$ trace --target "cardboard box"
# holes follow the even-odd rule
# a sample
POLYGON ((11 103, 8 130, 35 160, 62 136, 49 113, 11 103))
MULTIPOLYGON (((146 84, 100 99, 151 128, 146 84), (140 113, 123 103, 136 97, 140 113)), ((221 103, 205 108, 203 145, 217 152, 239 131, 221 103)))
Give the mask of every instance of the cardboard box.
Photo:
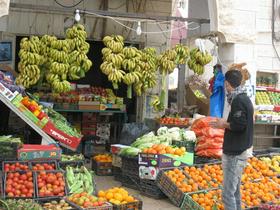
POLYGON ((92 101, 79 101, 78 105, 80 110, 100 110, 100 102, 92 101))
POLYGON ((80 143, 82 136, 80 138, 72 136, 70 136, 62 131, 56 128, 52 122, 50 121, 43 127, 43 131, 44 131, 55 139, 59 141, 61 145, 73 151, 76 151, 80 143))
POLYGON ((194 154, 192 153, 187 152, 184 156, 176 156, 168 154, 160 155, 162 154, 153 154, 139 153, 138 157, 139 165, 146 166, 151 166, 161 168, 176 167, 189 165, 193 165, 194 158, 194 154))
POLYGON ((207 89, 204 87, 200 87, 202 86, 188 84, 186 87, 186 100, 188 105, 197 105, 198 109, 199 109, 199 113, 205 115, 209 115, 210 111, 210 100, 211 92, 207 89), (197 98, 194 92, 197 90, 201 91, 200 92, 206 96, 206 99, 201 98, 197 98))
POLYGON ((152 166, 139 166, 139 175, 140 179, 143 179, 156 180, 158 174, 160 170, 160 168, 152 166))
POLYGON ((18 150, 18 159, 21 160, 50 160, 54 159, 59 160, 61 159, 61 150, 60 148, 55 146, 56 145, 32 145, 24 144, 22 148, 18 150))

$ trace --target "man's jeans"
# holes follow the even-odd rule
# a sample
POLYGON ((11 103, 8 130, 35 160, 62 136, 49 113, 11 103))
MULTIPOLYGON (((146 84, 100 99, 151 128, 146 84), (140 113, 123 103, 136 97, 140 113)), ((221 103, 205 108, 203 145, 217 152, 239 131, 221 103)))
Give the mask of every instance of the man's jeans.
POLYGON ((247 155, 246 151, 240 155, 227 155, 223 154, 222 158, 223 178, 223 188, 222 197, 225 210, 241 210, 241 199, 240 190, 241 178, 243 170, 246 166, 247 160, 247 155))

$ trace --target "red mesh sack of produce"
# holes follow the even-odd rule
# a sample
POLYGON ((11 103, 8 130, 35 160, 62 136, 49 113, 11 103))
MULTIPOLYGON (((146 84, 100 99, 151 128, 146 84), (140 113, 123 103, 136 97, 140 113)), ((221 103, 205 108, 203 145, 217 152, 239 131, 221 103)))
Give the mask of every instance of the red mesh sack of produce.
POLYGON ((214 138, 215 137, 219 137, 223 138, 224 136, 224 129, 218 129, 210 127, 205 127, 207 128, 203 128, 201 131, 202 135, 205 136, 214 138))
POLYGON ((196 151, 211 149, 221 149, 222 147, 223 142, 223 138, 219 137, 213 138, 212 139, 207 137, 201 137, 197 144, 196 149, 196 151))
POLYGON ((203 134, 203 133, 202 129, 207 128, 209 128, 209 122, 215 121, 218 118, 212 117, 203 117, 205 118, 201 118, 194 121, 192 125, 191 130, 195 132, 196 134, 196 136, 202 136, 203 134))
POLYGON ((209 149, 205 150, 201 150, 196 152, 197 155, 201 156, 210 157, 217 158, 221 158, 222 154, 222 149, 209 149))

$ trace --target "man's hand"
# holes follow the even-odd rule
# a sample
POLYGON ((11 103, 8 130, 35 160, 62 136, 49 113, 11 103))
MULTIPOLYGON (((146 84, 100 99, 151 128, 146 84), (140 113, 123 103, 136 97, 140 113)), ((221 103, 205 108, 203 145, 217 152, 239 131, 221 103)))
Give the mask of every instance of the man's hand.
POLYGON ((210 122, 209 125, 214 128, 222 129, 227 128, 229 129, 230 128, 229 123, 224 119, 220 118, 215 121, 210 122))

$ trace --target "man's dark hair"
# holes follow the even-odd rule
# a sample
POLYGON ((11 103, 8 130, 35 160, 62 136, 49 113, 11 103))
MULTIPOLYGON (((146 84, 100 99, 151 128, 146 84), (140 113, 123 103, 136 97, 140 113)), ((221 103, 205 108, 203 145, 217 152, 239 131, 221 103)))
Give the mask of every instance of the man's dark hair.
POLYGON ((225 80, 229 82, 230 85, 234 88, 238 87, 238 85, 239 87, 242 81, 242 75, 240 71, 236 70, 230 70, 226 72, 225 76, 225 80))

